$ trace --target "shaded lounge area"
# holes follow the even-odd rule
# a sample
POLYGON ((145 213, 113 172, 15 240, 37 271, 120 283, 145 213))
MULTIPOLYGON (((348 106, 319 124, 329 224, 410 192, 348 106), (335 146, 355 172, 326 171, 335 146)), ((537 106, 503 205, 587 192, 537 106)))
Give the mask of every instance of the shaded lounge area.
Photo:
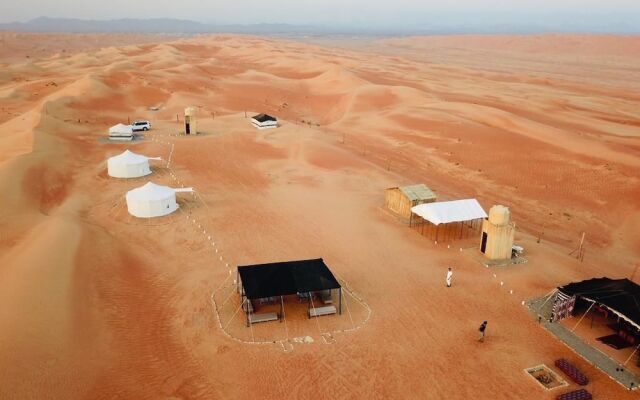
POLYGON ((256 323, 279 320, 283 320, 285 302, 304 302, 308 303, 307 312, 308 317, 318 317, 323 315, 342 314, 342 287, 322 259, 301 260, 242 266, 237 266, 237 283, 236 290, 241 296, 242 307, 246 314, 246 326, 256 323), (263 309, 273 309, 274 305, 279 306, 278 311, 264 312, 263 309), (334 305, 334 296, 336 294, 338 305, 334 305))
POLYGON ((447 242, 467 238, 471 236, 476 237, 479 233, 482 227, 482 219, 487 218, 487 214, 476 199, 464 199, 460 200, 441 202, 436 202, 420 204, 411 208, 411 216, 409 225, 421 234, 437 242, 447 242))
POLYGON ((638 351, 640 347, 640 285, 626 279, 612 279, 604 277, 570 283, 560 287, 548 296, 531 302, 534 309, 549 322, 544 323, 545 327, 579 354, 620 383, 631 389, 635 389, 640 381, 640 359, 638 351))

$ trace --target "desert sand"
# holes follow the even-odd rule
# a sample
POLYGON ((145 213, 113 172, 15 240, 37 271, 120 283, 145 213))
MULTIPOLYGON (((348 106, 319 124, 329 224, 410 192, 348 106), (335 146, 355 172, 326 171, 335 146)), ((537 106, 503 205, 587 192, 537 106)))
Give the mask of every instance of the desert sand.
POLYGON ((633 277, 640 254, 640 37, 558 35, 403 38, 312 43, 245 36, 202 36, 185 39, 93 36, 61 40, 55 36, 1 33, 0 90, 0 399, 117 399, 342 398, 553 399, 560 392, 544 390, 522 370, 565 356, 590 376, 589 389, 597 399, 629 399, 638 397, 580 358, 539 326, 521 303, 570 281, 598 276, 633 277), (518 228, 515 241, 525 247, 528 263, 510 268, 486 268, 477 260, 476 239, 437 245, 401 223, 382 208, 384 188, 424 181, 444 200, 477 197, 486 210, 495 203, 510 206, 518 228), (301 305, 288 304, 286 322, 244 327, 232 281, 236 265, 321 257, 348 288, 348 314, 308 320, 301 305), (158 220, 140 220, 127 215, 123 194, 149 180, 165 185, 194 187, 197 195, 179 194, 180 211, 158 220), (106 176, 106 159, 127 149, 150 156, 163 156, 148 178, 118 180, 106 176), (146 118, 154 124, 143 140, 125 144, 103 142, 109 125, 146 118), (180 137, 182 112, 186 106, 197 106, 201 135, 180 137), (277 115, 281 128, 257 132, 245 116, 260 112, 277 115), (586 251, 583 263, 568 254, 577 244, 586 231, 586 251), (477 343, 477 326, 488 319, 487 341, 477 343), (446 266, 454 267, 454 287, 445 288, 446 266))

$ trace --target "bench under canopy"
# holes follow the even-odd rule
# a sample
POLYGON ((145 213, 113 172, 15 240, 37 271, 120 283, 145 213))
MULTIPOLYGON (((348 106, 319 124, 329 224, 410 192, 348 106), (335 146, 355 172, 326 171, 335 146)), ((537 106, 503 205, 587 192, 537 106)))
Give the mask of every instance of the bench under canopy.
MULTIPOLYGON (((329 291, 336 288, 339 292, 339 303, 338 310, 341 315, 342 292, 341 285, 321 258, 315 259, 241 266, 237 266, 238 283, 243 302, 254 300, 279 297, 298 294, 306 294, 329 291)), ((250 307, 246 307, 247 315, 251 313, 250 307)), ((317 315, 326 315, 329 313, 322 313, 318 312, 317 315)), ((312 300, 309 295, 310 308, 312 300)), ((250 317, 247 322, 250 323, 250 317)))

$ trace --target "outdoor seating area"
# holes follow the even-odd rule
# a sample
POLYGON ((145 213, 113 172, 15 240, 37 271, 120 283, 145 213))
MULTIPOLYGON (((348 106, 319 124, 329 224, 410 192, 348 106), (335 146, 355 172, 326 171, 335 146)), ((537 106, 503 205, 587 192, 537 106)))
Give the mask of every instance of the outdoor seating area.
POLYGON ((557 396, 556 400, 590 400, 593 398, 591 394, 591 393, 584 389, 581 389, 573 391, 557 396))
POLYGON ((592 279, 573 283, 558 288, 553 305, 552 320, 559 321, 573 317, 579 320, 571 330, 586 333, 598 343, 596 347, 615 358, 623 365, 632 363, 639 365, 640 359, 637 355, 640 339, 640 285, 625 279, 614 280, 605 277, 592 279), (584 319, 591 322, 588 331, 578 327, 584 319))
POLYGON ((555 361, 556 368, 557 367, 568 376, 571 380, 580 385, 583 386, 587 385, 589 382, 588 378, 575 366, 565 359, 559 359, 555 361))
MULTIPOLYGON (((612 279, 604 277, 570 283, 560 287, 544 296, 529 302, 530 310, 537 315, 542 326, 583 358, 623 386, 631 390, 636 388, 640 378, 638 336, 640 332, 640 285, 625 279, 612 279), (626 343, 634 343, 630 347, 626 343)), ((590 380, 573 365, 566 360, 558 360, 556 365, 577 384, 586 385, 590 380)))
POLYGON ((605 277, 592 279, 573 283, 558 288, 553 305, 551 320, 555 322, 574 317, 579 319, 572 331, 575 331, 583 320, 590 320, 589 330, 598 333, 591 338, 608 347, 600 346, 602 350, 611 354, 615 359, 618 355, 625 360, 619 360, 626 365, 635 358, 635 364, 640 363, 640 359, 636 356, 640 341, 640 309, 638 305, 640 298, 640 286, 626 279, 613 280, 605 277))
POLYGON ((285 303, 290 302, 289 298, 297 299, 299 303, 307 302, 307 314, 309 318, 337 314, 342 314, 342 287, 321 258, 308 260, 280 262, 237 267, 237 290, 241 295, 242 308, 247 315, 246 324, 250 326, 255 323, 281 320, 285 318, 285 303), (337 294, 338 307, 333 304, 335 291, 337 294))
POLYGON ((464 199, 452 201, 423 203, 412 207, 411 212, 410 226, 421 234, 435 241, 447 242, 461 239, 477 235, 482 226, 482 220, 488 217, 486 213, 476 199, 464 199))

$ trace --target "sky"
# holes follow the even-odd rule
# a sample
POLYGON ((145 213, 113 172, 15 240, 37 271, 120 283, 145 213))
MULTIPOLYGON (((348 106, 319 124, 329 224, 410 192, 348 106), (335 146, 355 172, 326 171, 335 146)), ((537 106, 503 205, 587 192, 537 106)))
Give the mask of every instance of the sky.
POLYGON ((0 4, 0 22, 24 21, 41 16, 89 19, 148 18, 164 17, 186 19, 209 23, 233 24, 280 23, 303 25, 351 25, 363 27, 416 26, 426 23, 464 23, 481 24, 536 21, 559 24, 577 20, 595 24, 640 23, 640 0, 384 0, 179 0, 175 1, 157 0, 28 0, 14 1, 2 0, 0 4))

